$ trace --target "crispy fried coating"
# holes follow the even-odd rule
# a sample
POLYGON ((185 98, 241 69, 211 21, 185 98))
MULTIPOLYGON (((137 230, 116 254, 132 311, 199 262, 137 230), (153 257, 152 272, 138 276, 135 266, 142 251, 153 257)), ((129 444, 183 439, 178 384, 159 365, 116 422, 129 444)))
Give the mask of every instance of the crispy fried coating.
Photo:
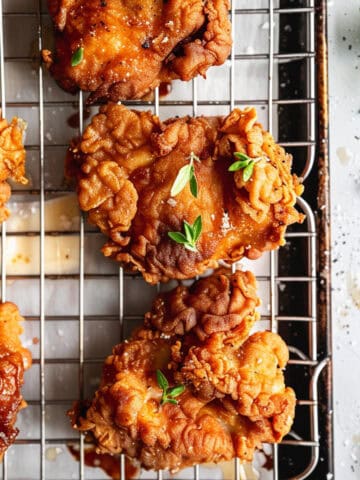
POLYGON ((198 463, 227 461, 237 456, 244 460, 251 460, 255 449, 260 448, 263 442, 278 442, 289 432, 294 415, 295 395, 292 389, 285 387, 282 370, 288 359, 287 347, 278 335, 270 332, 260 332, 249 336, 250 328, 258 317, 255 309, 259 302, 256 293, 254 276, 248 272, 225 273, 218 271, 211 276, 198 281, 190 287, 180 286, 170 292, 161 294, 156 298, 152 310, 145 317, 145 325, 135 332, 130 340, 116 346, 105 362, 101 384, 92 401, 84 405, 77 404, 69 413, 74 428, 92 434, 98 453, 123 453, 138 460, 145 469, 168 469, 175 471, 198 463), (185 385, 185 391, 176 398, 177 402, 160 404, 162 393, 156 378, 157 368, 164 373, 170 385, 185 385))
POLYGON ((21 346, 20 336, 23 331, 21 324, 23 320, 16 305, 7 301, 6 303, 0 303, 0 461, 9 446, 13 443, 18 433, 18 429, 14 427, 18 411, 26 406, 20 390, 23 383, 23 379, 24 371, 31 366, 31 355, 29 351, 21 346))
POLYGON ((10 178, 15 181, 22 184, 26 184, 27 180, 25 177, 25 157, 26 155, 23 143, 23 139, 25 127, 25 123, 21 120, 17 118, 13 118, 10 124, 2 117, 0 112, 0 223, 4 221, 8 218, 10 213, 4 204, 9 200, 11 193, 10 185, 7 183, 7 179, 10 178))
POLYGON ((210 66, 222 64, 228 56, 231 48, 231 27, 228 16, 229 4, 228 0, 94 0, 48 0, 48 7, 54 23, 56 48, 54 56, 47 50, 43 52, 43 57, 51 72, 60 85, 66 90, 74 93, 79 89, 92 92, 89 102, 101 99, 113 100, 141 98, 162 82, 179 79, 187 81, 200 74, 204 76, 210 66), (72 56, 79 48, 83 48, 83 60, 76 66, 72 66, 72 56))
POLYGON ((78 167, 78 195, 81 208, 88 213, 89 220, 111 239, 103 248, 103 254, 121 262, 129 269, 140 271, 148 282, 166 281, 173 278, 182 279, 191 278, 210 268, 216 268, 220 259, 232 263, 243 257, 256 258, 264 251, 274 249, 283 244, 286 227, 295 222, 301 222, 304 217, 293 208, 297 197, 303 190, 298 178, 291 174, 292 159, 258 123, 255 109, 235 110, 227 117, 207 117, 171 119, 163 123, 149 112, 130 111, 122 105, 110 104, 101 108, 83 135, 82 140, 70 153, 78 167), (198 195, 195 199, 188 185, 175 197, 170 197, 171 189, 180 169, 189 162, 191 151, 201 160, 194 164, 198 185, 198 195), (202 221, 202 232, 197 244, 197 252, 190 251, 167 236, 169 231, 182 231, 184 220, 192 224, 200 214, 202 221), (228 168, 235 161, 234 152, 242 152, 253 158, 262 158, 255 165, 252 176, 246 183, 243 179, 243 171, 229 172, 228 168))

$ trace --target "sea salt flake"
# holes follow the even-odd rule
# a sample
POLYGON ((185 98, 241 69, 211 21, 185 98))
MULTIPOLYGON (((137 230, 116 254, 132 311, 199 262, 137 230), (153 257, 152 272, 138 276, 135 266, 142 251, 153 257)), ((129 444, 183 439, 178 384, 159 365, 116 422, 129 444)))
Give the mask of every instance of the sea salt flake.
POLYGON ((232 229, 232 226, 230 222, 229 216, 227 212, 224 212, 222 218, 221 230, 223 234, 228 232, 228 231, 232 229))

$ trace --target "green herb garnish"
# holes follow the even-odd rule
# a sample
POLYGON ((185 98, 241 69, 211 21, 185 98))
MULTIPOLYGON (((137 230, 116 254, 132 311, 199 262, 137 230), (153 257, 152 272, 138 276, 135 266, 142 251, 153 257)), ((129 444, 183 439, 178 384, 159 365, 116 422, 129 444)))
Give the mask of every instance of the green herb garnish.
POLYGON ((190 185, 190 190, 193 196, 197 199, 198 193, 198 186, 196 176, 195 174, 194 161, 200 162, 199 156, 198 158, 192 151, 189 158, 190 163, 184 166, 180 169, 176 178, 172 186, 170 194, 173 197, 179 194, 185 187, 188 182, 190 185))
POLYGON ((80 64, 82 61, 84 57, 84 49, 83 47, 79 47, 73 54, 71 58, 71 66, 74 67, 80 64))
POLYGON ((157 381, 158 385, 163 391, 160 403, 162 405, 166 403, 178 404, 178 401, 174 398, 182 394, 185 390, 185 385, 179 385, 174 387, 170 387, 167 379, 163 373, 158 369, 156 372, 157 381))
POLYGON ((241 152, 234 152, 234 156, 239 159, 230 165, 228 171, 234 172, 239 170, 243 170, 243 179, 246 183, 251 177, 253 173, 255 163, 262 159, 261 157, 256 158, 252 158, 245 154, 241 152))
POLYGON ((180 244, 183 244, 185 248, 193 252, 197 252, 196 243, 200 236, 202 229, 202 219, 199 215, 192 226, 188 222, 184 221, 183 224, 184 229, 184 233, 178 232, 168 232, 168 236, 174 241, 180 244))

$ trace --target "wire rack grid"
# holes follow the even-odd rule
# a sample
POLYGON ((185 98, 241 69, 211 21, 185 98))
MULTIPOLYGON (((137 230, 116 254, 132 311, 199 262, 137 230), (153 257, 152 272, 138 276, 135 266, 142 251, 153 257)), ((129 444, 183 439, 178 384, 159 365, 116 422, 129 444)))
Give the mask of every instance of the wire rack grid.
MULTIPOLYGON (((64 156, 67 140, 50 138, 48 128, 52 121, 50 111, 68 110, 78 116, 73 136, 82 132, 88 116, 82 92, 76 98, 63 94, 49 96, 51 79, 39 64, 38 53, 46 45, 49 21, 44 3, 38 0, 12 2, 0 0, 0 71, 2 112, 4 116, 21 111, 28 120, 29 130, 36 125, 34 134, 28 134, 27 144, 32 180, 31 188, 13 188, 13 203, 18 197, 36 205, 37 227, 15 229, 2 224, 1 249, 1 293, 3 301, 16 299, 29 324, 38 333, 30 382, 34 382, 38 395, 28 397, 27 421, 31 424, 28 436, 21 434, 2 464, 2 480, 29 479, 108 478, 101 471, 87 468, 84 459, 84 437, 68 430, 52 428, 50 410, 63 413, 75 399, 87 397, 89 391, 87 383, 94 367, 99 371, 107 346, 97 354, 87 350, 87 340, 93 331, 93 325, 102 322, 109 333, 110 341, 114 343, 114 331, 120 341, 141 318, 141 311, 131 311, 127 298, 146 291, 149 297, 163 286, 148 291, 141 279, 113 265, 103 270, 97 265, 91 271, 89 257, 94 250, 94 244, 101 244, 101 236, 86 225, 83 215, 69 232, 49 226, 47 206, 49 199, 68 194, 68 190, 60 180, 57 184, 47 177, 53 162, 64 156), (75 241, 77 254, 75 271, 54 274, 47 266, 47 250, 52 239, 70 237, 75 241), (33 242, 38 253, 35 257, 38 264, 27 274, 9 268, 11 241, 21 237, 33 242), (50 355, 48 347, 48 338, 59 321, 76 329, 76 344, 67 355, 50 355), (89 306, 90 285, 103 285, 115 294, 115 309, 99 314, 89 306), (34 45, 35 56, 9 47, 12 29, 25 31, 28 23, 34 45), (69 443, 78 443, 80 460, 67 470, 68 456, 64 463, 55 462, 47 452, 55 446, 64 450, 69 443), (36 93, 28 98, 8 92, 13 88, 14 66, 25 68, 24 83, 28 82, 36 93), (72 371, 72 388, 50 385, 50 374, 58 378, 63 367, 72 371), (48 291, 50 287, 64 297, 59 308, 50 309, 48 291), (27 295, 37 295, 36 310, 24 305, 24 287, 36 285, 27 295), (70 313, 63 305, 70 302, 72 297, 75 309, 70 313), (32 446, 30 460, 27 453, 32 446), (69 284, 62 294, 60 289, 69 284)), ((209 95, 202 80, 194 79, 182 98, 172 95, 162 98, 157 88, 152 102, 126 102, 135 108, 151 108, 159 115, 190 114, 227 113, 236 106, 256 105, 268 129, 278 136, 281 109, 300 107, 306 116, 305 138, 280 138, 282 144, 303 160, 294 166, 306 180, 315 165, 316 129, 315 104, 315 0, 282 2, 274 0, 233 0, 230 12, 234 45, 221 77, 221 89, 225 90, 224 98, 209 95), (284 53, 278 50, 279 35, 278 26, 284 17, 302 16, 305 32, 303 49, 284 53), (281 98, 279 66, 299 62, 304 64, 303 93, 293 98, 281 98), (266 47, 265 51, 239 50, 237 46, 243 18, 250 30, 258 27, 260 20, 266 47), (266 77, 265 88, 250 98, 242 98, 241 69, 245 63, 250 70, 247 83, 256 81, 257 65, 266 77)), ((317 275, 316 226, 312 207, 303 199, 298 199, 298 206, 306 215, 305 225, 287 233, 287 242, 302 245, 303 270, 293 273, 283 268, 288 258, 277 252, 269 253, 259 268, 258 281, 265 297, 262 325, 281 333, 290 346, 291 357, 287 374, 289 381, 303 396, 298 395, 297 412, 303 426, 295 423, 293 432, 278 446, 271 446, 273 463, 269 470, 261 469, 261 479, 308 479, 319 463, 318 378, 328 359, 319 359, 317 331, 317 275), (288 288, 300 290, 303 298, 301 307, 290 294, 290 309, 283 309, 282 292, 288 288), (294 333, 298 330, 302 332, 304 342, 297 344, 294 333)), ((236 459, 226 474, 196 467, 177 477, 198 480, 221 478, 240 480, 246 478, 243 465, 236 459)), ((170 479, 167 472, 152 474, 143 473, 141 478, 170 479)), ((121 478, 125 480, 125 459, 121 455, 120 464, 121 478)), ((220 85, 214 76, 212 86, 220 85)), ((293 262, 290 248, 286 252, 293 262)))

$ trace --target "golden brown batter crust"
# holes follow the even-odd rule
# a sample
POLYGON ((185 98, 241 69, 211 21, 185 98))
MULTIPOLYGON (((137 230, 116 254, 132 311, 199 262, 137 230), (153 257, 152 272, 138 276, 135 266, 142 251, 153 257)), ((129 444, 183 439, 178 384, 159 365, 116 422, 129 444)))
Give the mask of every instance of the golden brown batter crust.
POLYGON ((4 221, 9 217, 10 213, 4 204, 9 200, 11 193, 10 185, 6 182, 9 178, 21 184, 25 184, 29 181, 25 177, 25 160, 26 154, 23 142, 25 123, 21 120, 15 117, 9 125, 6 119, 2 118, 0 113, 0 223, 4 221))
POLYGON ((43 57, 51 72, 62 87, 71 92, 75 92, 79 89, 92 92, 90 102, 101 99, 113 100, 141 98, 162 82, 174 79, 189 80, 199 74, 204 76, 209 66, 222 64, 229 54, 231 47, 231 28, 228 16, 229 5, 227 0, 144 0, 48 0, 48 7, 54 22, 56 46, 54 55, 44 50, 43 57), (83 60, 76 66, 72 66, 72 56, 79 48, 83 48, 83 60))
POLYGON ((277 334, 269 332, 259 332, 248 337, 250 329, 259 316, 254 310, 258 303, 255 278, 250 272, 238 272, 234 274, 218 272, 198 281, 190 287, 180 286, 168 293, 160 294, 155 300, 152 311, 145 315, 145 325, 133 335, 130 340, 114 347, 113 354, 106 359, 101 384, 92 401, 83 406, 77 405, 70 413, 74 429, 90 432, 99 453, 124 453, 139 460, 143 468, 178 470, 198 463, 227 461, 236 456, 248 461, 252 459, 254 450, 261 447, 263 442, 279 442, 289 431, 294 417, 295 395, 292 389, 284 386, 283 370, 288 360, 288 348, 277 334), (161 369, 171 386, 183 384, 186 390, 177 397, 177 404, 167 403, 160 405, 161 393, 156 377, 156 369, 161 369))
POLYGON ((31 366, 31 354, 27 349, 23 348, 20 340, 20 336, 23 331, 21 324, 23 320, 16 306, 12 303, 8 302, 4 303, 0 303, 0 461, 9 446, 14 442, 19 430, 14 427, 18 411, 26 406, 20 390, 23 383, 23 379, 24 371, 31 366))
POLYGON ((257 122, 255 109, 235 110, 226 118, 187 117, 163 122, 149 112, 130 111, 122 105, 108 104, 100 109, 85 132, 80 143, 72 149, 73 160, 72 171, 78 179, 78 195, 81 208, 89 213, 89 221, 98 226, 110 239, 103 249, 105 255, 121 262, 129 269, 140 271, 148 282, 166 281, 172 278, 182 279, 194 277, 209 268, 215 268, 219 259, 232 263, 243 257, 256 258, 264 251, 274 249, 284 244, 284 234, 288 225, 302 221, 304 217, 293 208, 297 197, 303 190, 298 178, 291 174, 292 159, 257 122), (192 151, 201 161, 194 164, 198 185, 198 197, 194 198, 188 185, 173 199, 169 193, 180 169, 188 163, 192 151), (202 232, 197 244, 197 252, 190 251, 169 238, 168 231, 182 231, 184 219, 192 225, 198 216, 202 216, 202 232), (243 152, 253 158, 259 157, 249 181, 243 182, 243 171, 229 172, 228 168, 235 161, 234 152, 243 152))

